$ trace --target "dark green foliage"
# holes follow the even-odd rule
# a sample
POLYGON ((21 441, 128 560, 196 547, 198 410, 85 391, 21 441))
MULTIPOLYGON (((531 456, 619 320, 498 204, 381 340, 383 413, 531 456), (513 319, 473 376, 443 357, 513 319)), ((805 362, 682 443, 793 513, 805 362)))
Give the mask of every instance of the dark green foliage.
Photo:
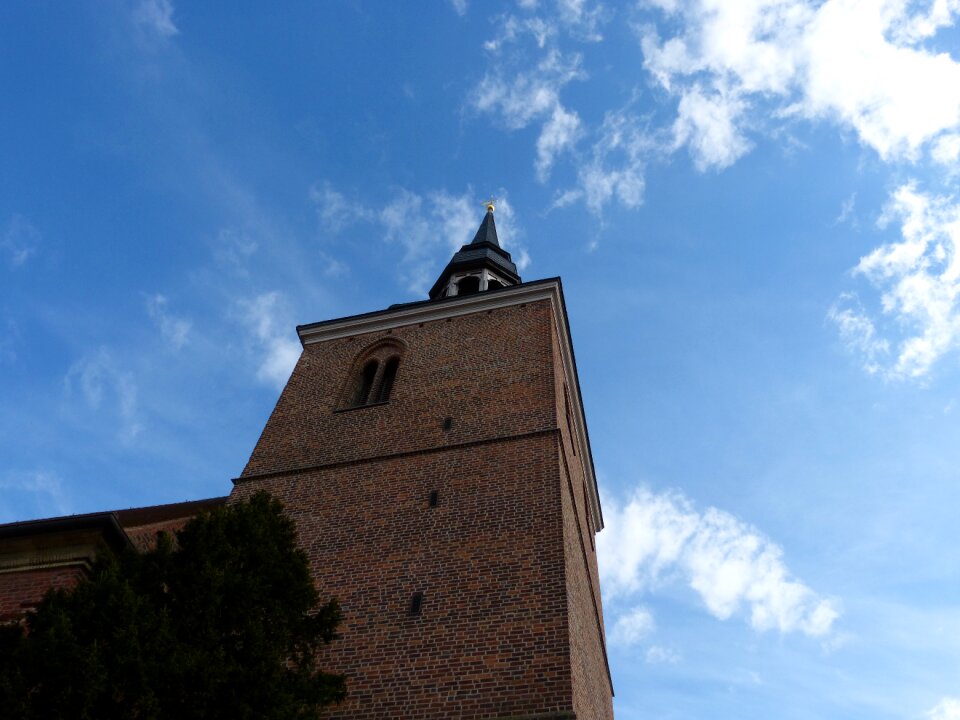
POLYGON ((27 633, 16 627, 0 628, 0 716, 13 719, 47 719, 176 718, 284 719, 316 717, 319 707, 344 698, 344 678, 318 671, 312 662, 319 644, 332 641, 340 612, 335 600, 320 607, 304 553, 296 548, 294 527, 279 502, 260 492, 248 502, 232 505, 195 517, 173 540, 161 534, 157 547, 149 552, 101 553, 90 576, 71 591, 50 591, 27 622, 27 633))

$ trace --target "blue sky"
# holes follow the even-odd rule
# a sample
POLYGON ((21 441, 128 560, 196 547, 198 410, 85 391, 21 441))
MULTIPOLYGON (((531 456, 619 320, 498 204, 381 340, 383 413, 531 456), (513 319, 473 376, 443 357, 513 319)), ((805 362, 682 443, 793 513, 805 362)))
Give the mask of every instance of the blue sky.
POLYGON ((172 0, 105 0, 91 3, 7 2, 0 11, 0 459, 0 522, 222 495, 240 472, 299 352, 294 326, 422 298, 455 248, 472 237, 488 195, 498 196, 497 227, 526 279, 563 276, 607 526, 599 541, 617 718, 960 718, 960 258, 960 4, 955 0, 748 0, 561 1, 392 3, 189 4, 172 0))

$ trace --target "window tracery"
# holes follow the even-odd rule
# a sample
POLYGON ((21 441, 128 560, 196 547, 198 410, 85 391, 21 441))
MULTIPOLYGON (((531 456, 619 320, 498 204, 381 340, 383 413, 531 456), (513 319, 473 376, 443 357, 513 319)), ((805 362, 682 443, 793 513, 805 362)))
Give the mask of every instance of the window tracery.
POLYGON ((390 338, 378 342, 362 351, 352 365, 347 386, 343 395, 344 400, 341 404, 343 409, 355 408, 385 403, 389 401, 393 391, 404 348, 403 342, 390 338))

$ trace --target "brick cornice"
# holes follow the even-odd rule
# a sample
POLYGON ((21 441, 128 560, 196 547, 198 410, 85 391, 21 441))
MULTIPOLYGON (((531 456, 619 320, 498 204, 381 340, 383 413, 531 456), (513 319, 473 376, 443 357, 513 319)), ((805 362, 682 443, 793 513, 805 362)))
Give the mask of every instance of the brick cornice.
POLYGON ((394 453, 389 453, 324 463, 312 464, 280 469, 264 473, 245 475, 232 479, 233 485, 308 472, 388 461, 406 457, 419 456, 497 443, 512 442, 540 436, 553 434, 559 436, 560 429, 555 427, 525 433, 485 438, 458 443, 454 443, 394 453))

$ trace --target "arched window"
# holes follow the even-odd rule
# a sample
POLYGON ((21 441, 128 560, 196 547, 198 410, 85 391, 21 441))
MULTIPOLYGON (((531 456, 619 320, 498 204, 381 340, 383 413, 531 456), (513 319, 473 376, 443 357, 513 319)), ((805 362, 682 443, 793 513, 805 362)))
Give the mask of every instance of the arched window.
POLYGON ((387 361, 380 382, 378 397, 378 402, 388 402, 396 375, 399 364, 399 356, 394 356, 387 361))
POLYGON ((352 365, 347 382, 342 395, 341 409, 356 408, 389 402, 395 384, 400 363, 405 347, 404 343, 394 338, 384 338, 360 352, 352 365))
POLYGON ((365 405, 370 401, 371 393, 379 365, 378 359, 370 359, 363 367, 352 403, 355 406, 365 405))

